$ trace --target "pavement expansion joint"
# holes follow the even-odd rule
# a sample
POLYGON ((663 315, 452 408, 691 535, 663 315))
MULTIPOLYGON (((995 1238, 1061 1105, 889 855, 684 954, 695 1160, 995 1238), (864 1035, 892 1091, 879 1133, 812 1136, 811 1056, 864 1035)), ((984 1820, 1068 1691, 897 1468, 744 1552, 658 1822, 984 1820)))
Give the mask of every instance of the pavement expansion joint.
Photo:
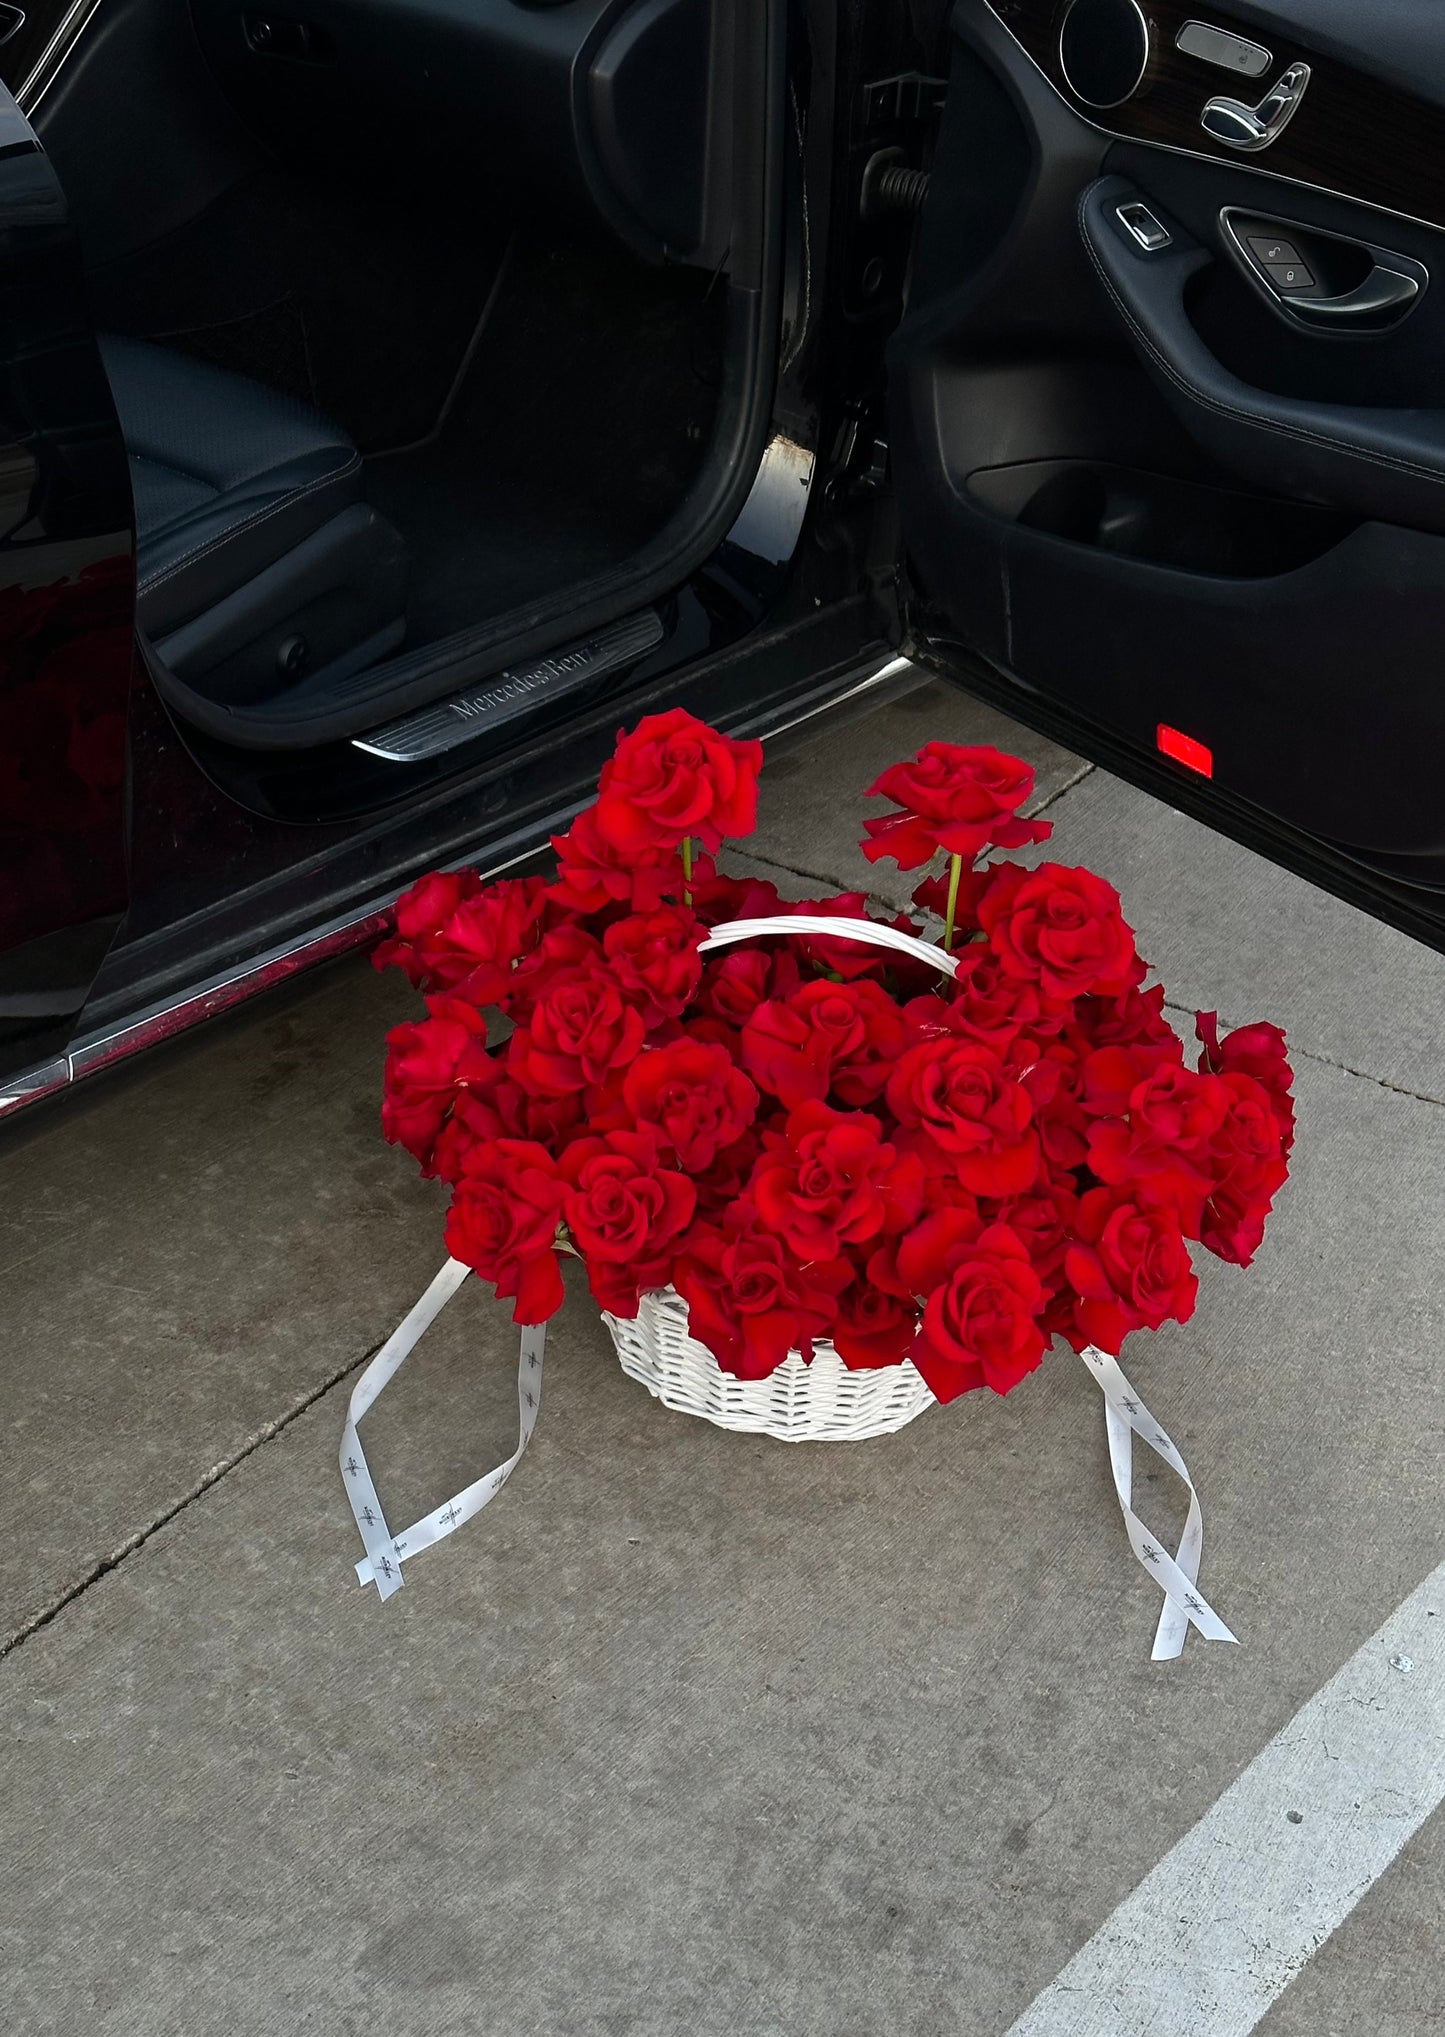
MULTIPOLYGON (((1445 1107, 1445 1098, 1429 1092, 1414 1089, 1368 1071, 1360 1069, 1321 1052, 1299 1045, 1296 1039, 1290 1038, 1289 1049, 1292 1058, 1308 1060, 1331 1069, 1374 1084, 1392 1093, 1439 1107, 1445 1107)), ((1166 999, 1165 1008, 1186 1017, 1195 1017, 1195 1007, 1176 1003, 1166 999)), ((1220 1013, 1221 1028, 1226 1031, 1233 1029, 1238 1022, 1220 1013)))
POLYGON ((159 1531, 209 1491, 263 1445, 276 1437, 381 1350, 384 1337, 360 1354, 341 1363, 279 1415, 265 1423, 106 1555, 101 1557, 7 1635, 0 1638, 0 1661, 13 1652, 137 1551, 159 1531))

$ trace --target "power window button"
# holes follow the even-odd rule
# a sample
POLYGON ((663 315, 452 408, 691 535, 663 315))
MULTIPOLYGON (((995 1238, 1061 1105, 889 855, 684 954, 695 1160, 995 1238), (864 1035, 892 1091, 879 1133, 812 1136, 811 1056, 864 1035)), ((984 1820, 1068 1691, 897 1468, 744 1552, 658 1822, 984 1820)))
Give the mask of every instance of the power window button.
POLYGON ((1307 266, 1300 261, 1282 261, 1278 262, 1264 262, 1263 267, 1265 273, 1278 290, 1286 292, 1314 289, 1315 278, 1307 266))
POLYGON ((1152 252, 1170 245, 1173 236, 1145 204, 1131 200, 1117 207, 1116 216, 1136 243, 1147 252, 1152 252))

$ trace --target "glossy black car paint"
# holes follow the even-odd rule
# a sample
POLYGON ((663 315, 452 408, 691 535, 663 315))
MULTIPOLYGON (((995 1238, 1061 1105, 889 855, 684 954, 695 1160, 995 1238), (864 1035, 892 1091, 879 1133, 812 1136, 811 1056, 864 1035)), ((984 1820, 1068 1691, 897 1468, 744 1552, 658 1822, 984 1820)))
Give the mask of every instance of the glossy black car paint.
POLYGON ((126 456, 86 309, 64 198, 29 125, 13 106, 0 103, 0 675, 0 1073, 42 1060, 63 1046, 126 906, 125 739, 133 656, 134 549, 126 456))
MULTIPOLYGON (((878 398, 882 340, 896 317, 908 242, 908 221, 890 221, 855 247, 850 230, 834 234, 830 186, 858 182, 867 150, 900 132, 887 96, 866 108, 852 88, 843 94, 841 157, 833 134, 833 86, 876 69, 888 76, 914 50, 906 26, 853 22, 838 46, 831 4, 795 12, 786 73, 778 44, 778 157, 768 173, 758 267, 777 350, 765 367, 762 408, 732 479, 741 505, 698 567, 655 600, 667 630, 662 644, 634 670, 565 701, 560 709, 421 769, 381 765, 344 741, 270 753, 217 742, 183 718, 144 663, 138 670, 130 717, 130 908, 61 1059, 16 1056, 1 1066, 7 1095, 33 1099, 359 938, 420 869, 466 860, 494 870, 531 853, 584 801, 620 724, 679 700, 721 726, 763 734, 816 711, 886 659, 894 623, 892 546, 878 544, 878 398), (824 353, 820 335, 846 321, 848 346, 824 353)), ((917 127, 917 108, 904 108, 904 132, 917 127)))

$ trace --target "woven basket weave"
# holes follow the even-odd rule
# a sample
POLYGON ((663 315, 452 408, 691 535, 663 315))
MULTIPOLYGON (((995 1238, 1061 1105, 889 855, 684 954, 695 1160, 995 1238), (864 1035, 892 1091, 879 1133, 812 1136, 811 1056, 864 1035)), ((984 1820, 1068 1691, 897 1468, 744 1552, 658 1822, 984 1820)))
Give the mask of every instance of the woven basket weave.
POLYGON ((624 1370, 668 1406, 734 1430, 766 1434, 782 1441, 846 1441, 894 1432, 935 1403, 931 1392, 910 1361, 865 1371, 846 1369, 831 1343, 819 1339, 811 1365, 796 1350, 765 1380, 741 1380, 724 1371, 708 1348, 690 1336, 686 1301, 671 1288, 643 1295, 636 1320, 627 1321, 603 1313, 624 1370))
MULTIPOLYGON (((689 1335, 687 1305, 670 1287, 642 1296, 637 1319, 628 1321, 603 1313, 624 1370, 666 1405, 730 1429, 766 1434, 780 1440, 858 1440, 895 1431, 934 1404, 934 1397, 911 1362, 857 1371, 845 1367, 830 1341, 816 1340, 811 1364, 796 1349, 765 1380, 743 1381, 724 1371, 708 1348, 689 1335)), ((956 957, 899 930, 875 922, 803 913, 724 922, 699 946, 702 953, 765 935, 846 937, 902 953, 952 977, 958 968, 956 957)))

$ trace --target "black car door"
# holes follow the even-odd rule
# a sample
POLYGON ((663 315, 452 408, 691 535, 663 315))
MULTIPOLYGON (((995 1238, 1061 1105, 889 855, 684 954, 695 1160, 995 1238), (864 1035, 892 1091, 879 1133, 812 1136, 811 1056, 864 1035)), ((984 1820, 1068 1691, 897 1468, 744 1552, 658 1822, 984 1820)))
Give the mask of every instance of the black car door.
POLYGON ((1431 0, 1232 0, 1227 10, 1166 0, 958 0, 950 19, 950 68, 906 316, 891 345, 891 436, 911 628, 925 655, 967 670, 969 684, 1204 818, 1432 943, 1445 946, 1445 11, 1431 0))
POLYGON ((78 259, 61 191, 28 123, 7 91, 0 87, 0 1108, 53 1082, 59 1055, 125 909, 126 712, 134 646, 134 579, 130 489, 125 451, 85 308, 78 259))

